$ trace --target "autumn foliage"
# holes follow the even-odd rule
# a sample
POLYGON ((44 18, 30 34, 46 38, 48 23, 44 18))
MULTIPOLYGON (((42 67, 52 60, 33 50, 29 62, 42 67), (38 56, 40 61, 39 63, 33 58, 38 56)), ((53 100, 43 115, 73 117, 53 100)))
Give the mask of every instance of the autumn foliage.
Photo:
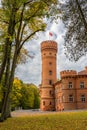
MULTIPOLYGON (((40 103, 39 90, 34 84, 28 84, 24 83, 20 80, 17 78, 15 78, 13 84, 12 92, 11 92, 10 96, 11 108, 12 110, 19 109, 29 109, 33 108, 31 109, 38 108, 39 108, 40 103)), ((0 89, 0 110, 1 108, 1 103, 3 95, 3 92, 0 86, 1 91, 0 89)))

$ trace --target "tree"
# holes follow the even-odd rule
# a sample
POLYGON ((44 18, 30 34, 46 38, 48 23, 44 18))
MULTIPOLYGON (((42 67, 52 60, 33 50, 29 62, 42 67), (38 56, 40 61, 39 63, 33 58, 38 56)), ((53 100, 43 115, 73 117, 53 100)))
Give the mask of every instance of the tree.
POLYGON ((34 109, 40 108, 40 97, 38 88, 35 88, 34 93, 34 109))
POLYGON ((66 28, 65 41, 65 45, 64 43, 65 49, 65 53, 67 57, 71 60, 77 61, 81 57, 86 54, 87 54, 87 0, 66 0, 64 4, 63 2, 61 8, 62 6, 63 16, 63 20, 66 28))
POLYGON ((23 109, 29 109, 33 108, 34 104, 34 94, 32 90, 32 87, 28 85, 24 85, 26 86, 22 87, 21 94, 22 92, 22 98, 21 105, 23 109))
POLYGON ((0 84, 0 111, 1 113, 1 109, 2 103, 3 93, 2 89, 2 87, 3 89, 2 84, 0 84))
POLYGON ((40 100, 39 91, 37 87, 38 86, 36 86, 33 84, 26 84, 22 82, 22 81, 17 78, 15 78, 13 84, 12 91, 10 96, 11 104, 11 109, 14 110, 15 110, 15 108, 29 109, 33 108, 31 109, 39 108, 40 104, 40 100))
POLYGON ((7 1, 3 0, 2 2, 2 6, 0 14, 1 13, 4 15, 1 15, 1 19, 0 24, 3 23, 5 24, 3 25, 7 27, 5 27, 6 29, 4 31, 0 30, 2 31, 1 34, 2 35, 3 33, 4 37, 4 46, 3 53, 4 51, 3 56, 3 57, 0 70, 0 82, 4 73, 5 76, 4 81, 3 87, 5 88, 2 90, 6 90, 3 93, 2 107, 1 116, 1 121, 2 121, 8 117, 10 116, 10 108, 8 107, 9 105, 9 94, 10 88, 8 87, 9 85, 10 72, 10 68, 11 60, 10 62, 11 57, 12 41, 12 37, 14 36, 15 20, 15 14, 17 10, 16 8, 15 10, 15 2, 12 1, 12 9, 11 6, 9 4, 11 4, 7 1), (7 6, 8 5, 8 8, 7 6))
POLYGON ((21 90, 21 94, 22 96, 21 101, 20 105, 21 104, 22 109, 32 109, 39 108, 40 104, 39 93, 38 88, 33 84, 23 84, 23 86, 21 90))
POLYGON ((11 110, 15 110, 15 108, 17 108, 21 106, 21 102, 22 98, 21 90, 24 85, 21 81, 22 80, 17 79, 19 78, 14 78, 14 80, 11 94, 10 98, 11 102, 11 110))
POLYGON ((14 78, 14 75, 17 63, 17 60, 24 43, 31 39, 36 33, 40 31, 44 31, 46 24, 44 21, 45 16, 46 17, 48 18, 51 16, 53 20, 53 15, 56 14, 55 10, 57 6, 57 0, 49 0, 51 1, 45 0, 6 0, 2 0, 2 4, 0 12, 2 14, 0 24, 2 24, 4 23, 5 28, 4 33, 1 29, 2 33, 0 34, 4 34, 4 46, 3 57, 0 70, 0 82, 2 78, 2 76, 5 72, 4 87, 6 88, 6 92, 5 90, 3 98, 3 103, 1 115, 1 121, 2 121, 10 116, 9 105, 9 96, 12 89, 13 82, 14 78))
POLYGON ((33 104, 33 108, 35 109, 40 107, 40 98, 39 91, 38 87, 33 84, 30 84, 27 86, 31 87, 32 90, 30 91, 32 91, 34 95, 33 104))

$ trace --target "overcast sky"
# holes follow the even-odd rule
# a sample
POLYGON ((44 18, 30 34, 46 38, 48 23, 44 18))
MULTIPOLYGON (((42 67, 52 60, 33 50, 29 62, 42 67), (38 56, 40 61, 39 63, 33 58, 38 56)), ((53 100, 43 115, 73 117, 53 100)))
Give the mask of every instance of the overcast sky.
POLYGON ((54 40, 58 43, 58 47, 57 62, 57 78, 60 78, 60 71, 67 70, 76 70, 77 72, 83 70, 87 64, 87 56, 82 57, 79 61, 75 63, 76 62, 72 62, 68 60, 64 54, 64 48, 63 43, 64 45, 64 39, 65 29, 63 24, 61 20, 58 20, 58 23, 52 22, 54 23, 49 23, 48 21, 48 25, 46 31, 43 33, 41 32, 37 34, 37 39, 33 39, 33 40, 27 43, 26 43, 25 47, 27 48, 30 53, 31 51, 31 56, 34 52, 35 56, 33 59, 28 59, 26 64, 22 64, 18 66, 16 70, 16 74, 14 75, 20 79, 24 81, 22 82, 31 83, 32 83, 38 86, 41 82, 41 71, 42 73, 41 66, 42 68, 41 63, 42 65, 41 60, 41 42, 45 40, 49 40, 49 33, 47 32, 51 31, 54 32, 57 36, 58 37, 54 40))

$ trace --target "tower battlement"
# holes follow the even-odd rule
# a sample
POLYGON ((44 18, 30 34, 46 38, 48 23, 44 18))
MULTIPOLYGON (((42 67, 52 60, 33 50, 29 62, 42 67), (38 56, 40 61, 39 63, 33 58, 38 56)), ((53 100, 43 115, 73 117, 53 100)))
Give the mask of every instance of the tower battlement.
POLYGON ((57 42, 50 40, 46 41, 43 41, 41 44, 41 51, 43 51, 49 49, 55 50, 57 53, 57 42))
POLYGON ((63 70, 65 71, 61 71, 60 74, 61 78, 70 76, 73 77, 71 76, 76 76, 77 75, 77 71, 73 70, 63 70))

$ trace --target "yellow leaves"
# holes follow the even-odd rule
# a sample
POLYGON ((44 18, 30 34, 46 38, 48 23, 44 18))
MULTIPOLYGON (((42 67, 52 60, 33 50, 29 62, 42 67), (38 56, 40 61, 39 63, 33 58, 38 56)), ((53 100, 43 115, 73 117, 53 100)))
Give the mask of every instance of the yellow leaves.
POLYGON ((20 112, 17 111, 12 113, 15 117, 16 116, 18 117, 10 118, 3 123, 0 123, 0 130, 86 130, 87 128, 87 113, 86 111, 82 112, 83 111, 78 112, 74 112, 74 115, 71 111, 69 115, 68 114, 67 112, 47 112, 49 113, 41 112, 32 112, 32 110, 30 114, 30 111, 20 112))
POLYGON ((46 25, 47 24, 43 22, 42 19, 34 18, 32 18, 29 23, 28 26, 32 31, 35 31, 39 29, 45 29, 46 25))
POLYGON ((15 78, 13 84, 14 88, 13 86, 14 89, 19 89, 20 90, 22 86, 21 87, 21 83, 19 79, 17 78, 15 78))
POLYGON ((13 37, 9 34, 6 34, 4 38, 6 39, 7 37, 11 43, 13 41, 13 37))
POLYGON ((0 21, 0 31, 4 31, 3 30, 5 31, 7 28, 5 23, 3 22, 2 24, 0 21))
POLYGON ((12 91, 10 95, 11 101, 11 105, 12 109, 13 109, 18 106, 20 105, 20 101, 22 97, 21 93, 22 83, 18 78, 15 78, 13 84, 12 91))
POLYGON ((8 23, 10 11, 8 9, 4 8, 5 9, 1 8, 0 9, 0 22, 1 20, 3 24, 4 21, 4 23, 8 23))
POLYGON ((20 83, 20 80, 17 78, 15 78, 13 83, 15 84, 20 83))

